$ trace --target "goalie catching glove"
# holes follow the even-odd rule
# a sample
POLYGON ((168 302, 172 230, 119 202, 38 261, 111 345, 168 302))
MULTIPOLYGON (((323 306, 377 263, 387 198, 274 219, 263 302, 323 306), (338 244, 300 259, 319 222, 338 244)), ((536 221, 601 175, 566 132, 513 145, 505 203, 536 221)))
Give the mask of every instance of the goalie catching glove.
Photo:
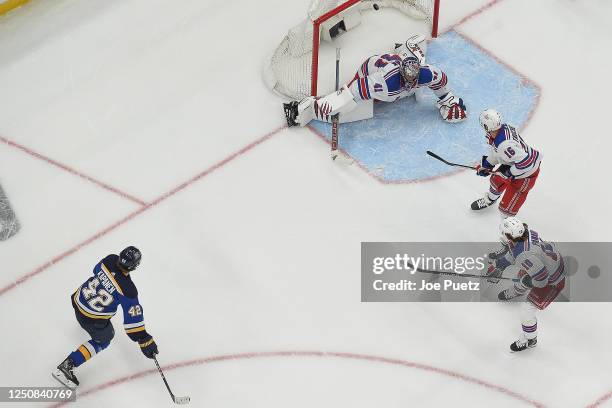
POLYGON ((446 122, 452 123, 461 122, 467 118, 467 109, 462 99, 452 94, 452 92, 448 92, 447 94, 441 97, 437 102, 437 106, 442 117, 446 122))

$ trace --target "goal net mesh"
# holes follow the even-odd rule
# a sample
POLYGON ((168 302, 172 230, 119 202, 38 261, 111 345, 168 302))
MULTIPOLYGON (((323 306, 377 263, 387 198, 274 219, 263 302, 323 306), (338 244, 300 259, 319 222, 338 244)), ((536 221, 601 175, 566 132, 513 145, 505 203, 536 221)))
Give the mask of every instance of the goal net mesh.
MULTIPOLYGON (((312 71, 312 64, 313 52, 318 53, 318 44, 313 48, 313 27, 316 20, 325 14, 346 2, 335 0, 313 0, 309 8, 306 19, 289 30, 287 34, 265 63, 264 72, 264 79, 268 87, 280 95, 290 99, 301 99, 312 94, 315 90, 311 89, 311 78, 318 73, 312 71)), ((373 10, 374 3, 380 8, 392 8, 400 11, 411 18, 426 21, 431 29, 434 17, 434 0, 363 0, 351 7, 357 7, 361 10, 373 10)))

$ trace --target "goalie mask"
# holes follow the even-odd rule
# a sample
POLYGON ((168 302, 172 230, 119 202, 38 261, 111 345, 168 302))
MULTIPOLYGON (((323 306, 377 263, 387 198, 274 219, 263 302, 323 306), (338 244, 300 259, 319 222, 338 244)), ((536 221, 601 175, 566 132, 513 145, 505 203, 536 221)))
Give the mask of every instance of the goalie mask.
POLYGON ((418 59, 413 56, 408 56, 402 60, 401 67, 402 76, 403 76, 406 82, 412 83, 416 81, 418 77, 420 68, 420 64, 418 59))

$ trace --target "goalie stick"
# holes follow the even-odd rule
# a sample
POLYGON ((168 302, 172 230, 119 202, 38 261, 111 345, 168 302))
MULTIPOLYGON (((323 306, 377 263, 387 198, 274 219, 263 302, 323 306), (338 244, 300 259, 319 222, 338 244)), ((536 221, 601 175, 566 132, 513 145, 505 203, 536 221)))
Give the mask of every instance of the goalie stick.
MULTIPOLYGON (((338 130, 339 114, 332 115, 332 123, 331 146, 331 159, 336 160, 338 153, 338 130)), ((336 48, 335 75, 335 91, 337 92, 339 88, 339 70, 340 52, 340 48, 336 48)))
MULTIPOLYGON (((331 159, 337 162, 341 162, 345 164, 352 164, 354 161, 346 157, 338 150, 338 142, 339 114, 332 115, 331 144, 331 159)), ((335 91, 338 92, 339 88, 339 75, 340 53, 340 48, 336 48, 336 55, 335 78, 335 91)))
POLYGON ((186 396, 178 397, 174 396, 160 366, 158 362, 156 357, 154 356, 153 358, 160 374, 172 399, 175 404, 181 404, 179 405, 188 404, 190 401, 190 397, 186 396))

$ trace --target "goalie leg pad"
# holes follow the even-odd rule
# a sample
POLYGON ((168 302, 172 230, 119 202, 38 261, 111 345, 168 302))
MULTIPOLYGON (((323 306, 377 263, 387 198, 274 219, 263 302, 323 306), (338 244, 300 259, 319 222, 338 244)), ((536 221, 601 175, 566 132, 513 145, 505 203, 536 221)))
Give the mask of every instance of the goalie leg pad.
POLYGON ((352 111, 357 105, 350 90, 346 87, 344 87, 339 91, 328 95, 314 101, 313 107, 315 118, 319 120, 328 122, 331 121, 331 116, 338 114, 343 114, 352 111))
MULTIPOLYGON (((353 110, 357 105, 353 98, 352 94, 348 88, 344 87, 339 91, 323 97, 309 97, 302 100, 296 105, 293 101, 291 108, 294 110, 287 117, 289 126, 296 125, 304 126, 314 119, 325 122, 331 122, 332 115, 348 113, 353 110), (293 123, 289 123, 289 117, 290 115, 293 123), (295 109, 297 109, 297 113, 295 116, 295 109)), ((287 115, 287 107, 285 109, 287 115)))

